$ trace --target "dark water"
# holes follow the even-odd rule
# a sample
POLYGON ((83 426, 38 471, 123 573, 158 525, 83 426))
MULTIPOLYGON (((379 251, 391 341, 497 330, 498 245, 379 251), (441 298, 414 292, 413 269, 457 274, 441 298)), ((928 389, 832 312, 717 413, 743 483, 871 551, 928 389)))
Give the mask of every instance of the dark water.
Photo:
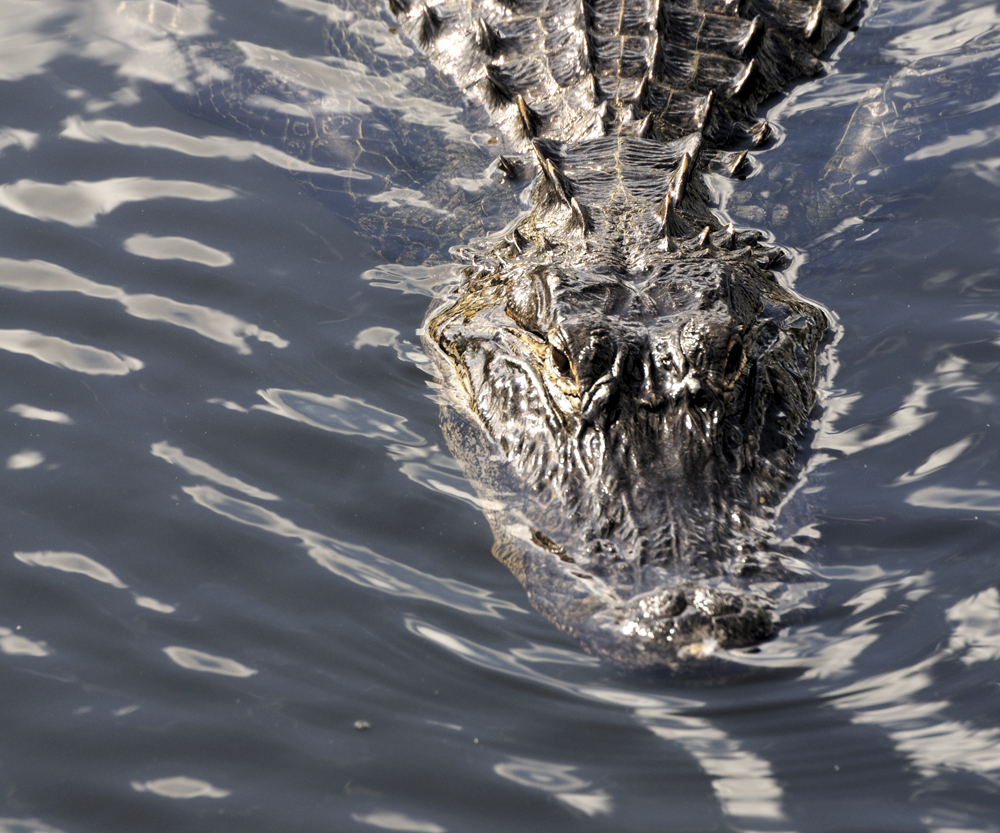
POLYGON ((175 5, 135 0, 1 0, 0 10, 0 409, 5 467, 0 531, 0 832, 162 831, 714 831, 990 831, 1000 829, 1000 568, 998 556, 1000 354, 1000 12, 995 5, 951 0, 876 1, 831 56, 830 72, 772 106, 780 141, 757 157, 754 176, 719 198, 736 221, 765 228, 799 255, 790 274, 799 290, 835 311, 840 324, 807 476, 789 502, 785 531, 815 568, 810 615, 763 648, 750 674, 712 685, 636 679, 599 666, 530 609, 516 580, 490 556, 491 534, 439 436, 436 407, 416 335, 436 273, 387 269, 285 170, 289 159, 178 111, 156 89, 176 78, 175 43, 162 32, 256 43, 322 68, 324 18, 338 16, 320 0, 175 5), (825 166, 839 154, 859 161, 851 188, 816 188, 825 166))

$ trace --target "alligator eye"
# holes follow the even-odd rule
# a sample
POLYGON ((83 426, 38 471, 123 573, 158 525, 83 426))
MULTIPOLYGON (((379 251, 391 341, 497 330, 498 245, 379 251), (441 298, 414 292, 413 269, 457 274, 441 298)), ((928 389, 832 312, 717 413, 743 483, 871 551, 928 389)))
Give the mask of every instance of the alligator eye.
POLYGON ((724 372, 726 376, 734 375, 741 367, 743 356, 743 349, 740 341, 735 341, 731 346, 727 358, 724 372))
POLYGON ((540 318, 544 317, 546 305, 547 291, 543 274, 539 273, 532 275, 523 275, 513 281, 507 292, 506 314, 524 330, 544 339, 544 331, 540 325, 540 318))
POLYGON ((556 347, 550 345, 551 355, 553 365, 561 375, 566 376, 570 375, 570 362, 565 353, 556 347))

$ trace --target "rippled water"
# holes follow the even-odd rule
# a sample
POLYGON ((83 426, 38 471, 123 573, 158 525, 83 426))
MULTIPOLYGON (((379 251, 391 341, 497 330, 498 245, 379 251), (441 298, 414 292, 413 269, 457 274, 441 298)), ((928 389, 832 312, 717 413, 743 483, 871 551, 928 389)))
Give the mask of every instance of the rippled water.
MULTIPOLYGON (((768 229, 797 255, 792 273, 800 291, 834 310, 841 324, 805 481, 788 505, 786 531, 815 572, 808 613, 745 662, 747 675, 685 683, 629 677, 600 666, 528 608, 519 584, 490 554, 491 535, 439 434, 436 407, 416 335, 431 286, 450 271, 387 267, 286 169, 302 167, 276 149, 195 119, 159 92, 184 73, 177 46, 186 38, 237 40, 328 79, 323 31, 344 15, 320 0, 169 4, 139 0, 1 0, 0 10, 0 411, 5 465, 0 556, 0 832, 110 831, 519 830, 698 831, 983 831, 1000 829, 1000 565, 997 558, 1000 361, 1000 12, 994 4, 932 0, 875 1, 833 54, 829 72, 771 107, 780 140, 756 157, 754 175, 718 197, 735 221, 768 229)), ((412 119, 448 119, 357 67, 329 95, 342 103, 390 95, 412 119)), ((384 54, 400 51, 382 25, 363 24, 384 54)))

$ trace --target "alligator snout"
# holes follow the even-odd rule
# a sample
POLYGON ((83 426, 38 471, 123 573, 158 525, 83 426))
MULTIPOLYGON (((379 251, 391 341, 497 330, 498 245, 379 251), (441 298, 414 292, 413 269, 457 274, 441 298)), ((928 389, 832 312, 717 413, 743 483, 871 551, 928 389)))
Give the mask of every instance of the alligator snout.
POLYGON ((632 599, 616 612, 615 623, 622 637, 634 640, 636 651, 654 655, 673 654, 679 657, 710 654, 715 648, 737 648, 756 644, 770 637, 773 631, 773 624, 769 610, 754 598, 723 591, 704 585, 686 583, 679 586, 662 589, 632 599))

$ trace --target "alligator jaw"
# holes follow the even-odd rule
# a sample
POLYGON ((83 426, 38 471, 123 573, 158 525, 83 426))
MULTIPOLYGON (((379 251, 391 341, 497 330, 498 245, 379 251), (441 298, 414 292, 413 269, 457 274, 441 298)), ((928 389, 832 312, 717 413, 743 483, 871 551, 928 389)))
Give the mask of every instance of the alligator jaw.
POLYGON ((771 636, 773 628, 766 595, 754 586, 782 581, 766 550, 767 516, 794 472, 798 438, 812 406, 815 359, 826 321, 823 311, 787 291, 754 263, 722 253, 711 261, 681 253, 663 253, 639 280, 620 278, 571 246, 524 252, 517 266, 470 273, 458 291, 429 312, 423 336, 441 382, 444 430, 449 446, 490 508, 486 511, 497 540, 494 552, 526 586, 532 605, 591 652, 621 667, 672 668, 722 649, 750 646, 771 636))
POLYGON ((559 627, 577 639, 587 651, 618 667, 650 670, 663 669, 674 670, 686 663, 714 660, 719 651, 753 646, 769 638, 774 630, 770 601, 762 591, 766 577, 771 588, 780 587, 776 568, 765 555, 735 550, 727 555, 716 553, 672 563, 640 563, 644 557, 605 540, 584 555, 574 551, 573 556, 536 530, 531 533, 532 542, 511 540, 513 535, 524 534, 522 529, 498 528, 495 555, 519 575, 534 606, 559 627))

